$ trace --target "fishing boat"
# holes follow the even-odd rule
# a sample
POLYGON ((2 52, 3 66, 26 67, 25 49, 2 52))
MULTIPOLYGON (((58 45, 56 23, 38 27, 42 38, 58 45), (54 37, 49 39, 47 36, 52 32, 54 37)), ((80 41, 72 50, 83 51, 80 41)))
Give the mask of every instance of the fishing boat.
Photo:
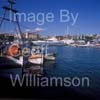
POLYGON ((14 62, 16 62, 14 63, 22 66, 23 66, 23 57, 20 52, 19 47, 19 45, 17 44, 13 44, 9 46, 7 50, 6 57, 10 60, 14 62))
POLYGON ((21 68, 23 66, 23 56, 21 56, 20 54, 17 53, 20 51, 19 48, 18 44, 14 44, 15 43, 11 44, 12 45, 6 46, 5 48, 3 47, 4 49, 0 52, 3 53, 0 55, 0 69, 11 69, 11 68, 21 68), (3 52, 3 51, 5 51, 3 52), (17 55, 19 55, 17 56, 17 55))
MULTIPOLYGON (((7 42, 5 43, 6 49, 4 49, 5 54, 2 53, 2 55, 1 59, 4 59, 2 60, 6 59, 6 63, 5 66, 9 65, 10 67, 10 64, 14 66, 13 67, 17 65, 19 66, 17 67, 22 66, 23 66, 23 56, 21 54, 21 50, 18 49, 22 47, 17 43, 15 43, 15 37, 12 38, 14 39, 8 40, 11 38, 8 39, 6 38, 2 40, 7 42)), ((2 18, 1 16, 0 25, 0 29, 2 25, 4 21, 4 20, 8 22, 13 24, 13 22, 17 30, 16 31, 17 35, 21 37, 19 38, 18 36, 18 41, 21 41, 22 43, 22 34, 21 29, 19 23, 16 13, 17 13, 17 10, 15 9, 13 9, 13 5, 16 3, 11 0, 8 0, 8 6, 4 6, 3 9, 5 13, 4 13, 2 18), (12 15, 15 14, 16 16, 15 18, 16 18, 16 21, 12 19, 15 19, 13 18, 14 16, 13 16, 10 18, 9 19, 9 15, 12 15)), ((0 64, 1 66, 1 63, 4 65, 3 61, 2 63, 1 61, 0 64)), ((3 43, 2 44, 3 46, 3 43)))

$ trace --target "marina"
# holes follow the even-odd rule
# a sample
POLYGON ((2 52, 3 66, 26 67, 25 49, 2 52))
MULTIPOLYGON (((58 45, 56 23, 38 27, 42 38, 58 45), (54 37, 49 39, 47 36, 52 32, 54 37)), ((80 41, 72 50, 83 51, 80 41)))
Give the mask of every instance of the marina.
MULTIPOLYGON (((15 5, 18 1, 12 0, 7 0, 2 8, 3 12, 4 13, 0 13, 1 17, 0 18, 0 84, 0 89, 7 91, 0 93, 0 98, 29 98, 51 98, 66 98, 71 100, 75 99, 80 100, 99 100, 100 96, 100 33, 94 34, 96 33, 90 34, 84 32, 83 30, 82 34, 78 26, 74 26, 80 17, 78 12, 71 12, 67 9, 61 9, 59 4, 57 9, 54 9, 55 5, 52 3, 54 6, 53 10, 55 12, 54 14, 46 11, 44 8, 45 6, 41 5, 40 8, 42 7, 41 11, 34 8, 31 4, 29 5, 35 9, 30 9, 30 11, 34 10, 34 13, 28 13, 29 6, 23 9, 23 7, 19 7, 23 12, 25 9, 28 14, 28 20, 26 15, 26 13, 20 13, 15 9, 19 5, 15 5), (57 12, 58 7, 60 12, 60 19, 57 12), (32 21, 34 25, 27 23, 27 21, 30 22, 32 21), (55 20, 56 16, 57 15, 58 22, 55 20), (24 15, 22 19, 20 15, 24 15), (55 22, 52 25, 51 22, 55 22), (61 25, 64 24, 66 23, 66 25, 61 25), (11 26, 8 24, 12 24, 11 26), (47 25, 50 24, 50 28, 49 25, 47 25), (73 32, 74 29, 74 34, 73 32)), ((25 1, 27 5, 30 2, 25 1)), ((52 11, 49 7, 48 5, 48 10, 52 11)), ((23 1, 19 1, 20 4, 23 1)), ((53 2, 57 2, 56 0, 53 2)), ((32 1, 32 3, 36 3, 34 2, 32 1)), ((66 8, 66 4, 65 7, 66 8)))

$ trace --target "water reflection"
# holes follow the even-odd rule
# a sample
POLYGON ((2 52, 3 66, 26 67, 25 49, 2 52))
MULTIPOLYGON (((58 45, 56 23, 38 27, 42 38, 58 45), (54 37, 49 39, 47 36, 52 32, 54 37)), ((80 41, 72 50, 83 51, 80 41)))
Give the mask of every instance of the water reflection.
POLYGON ((24 73, 32 74, 35 75, 39 75, 39 76, 43 75, 43 67, 39 65, 33 65, 29 66, 25 68, 24 67, 24 71, 23 69, 24 73))
POLYGON ((48 67, 53 66, 55 65, 55 61, 45 61, 44 63, 44 67, 48 67))

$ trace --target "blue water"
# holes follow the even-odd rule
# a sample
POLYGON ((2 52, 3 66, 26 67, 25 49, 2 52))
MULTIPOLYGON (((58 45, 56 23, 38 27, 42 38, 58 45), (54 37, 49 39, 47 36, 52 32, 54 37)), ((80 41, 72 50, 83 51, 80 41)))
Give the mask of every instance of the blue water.
POLYGON ((72 47, 63 46, 59 47, 56 47, 55 49, 57 53, 57 55, 56 62, 53 64, 45 66, 44 69, 46 73, 46 75, 51 77, 53 76, 60 77, 58 76, 63 77, 77 77, 81 78, 84 77, 88 77, 90 81, 90 86, 88 87, 82 87, 80 86, 75 88, 76 91, 81 92, 84 94, 98 96, 100 95, 100 48, 80 48, 72 47))
POLYGON ((62 76, 64 75, 67 76, 65 75, 78 76, 76 75, 81 76, 86 75, 91 76, 92 74, 97 77, 98 76, 99 78, 100 72, 100 49, 92 48, 83 48, 67 47, 58 47, 56 48, 57 54, 56 61, 54 65, 54 67, 52 67, 46 66, 48 67, 44 69, 46 70, 48 75, 55 75, 62 76))
MULTIPOLYGON (((96 98, 99 98, 100 92, 100 48, 81 48, 79 47, 75 48, 77 47, 62 46, 52 47, 51 45, 50 50, 53 51, 51 50, 56 51, 57 55, 56 56, 56 61, 54 62, 50 62, 46 64, 43 66, 44 70, 44 76, 49 77, 54 77, 52 76, 59 77, 77 77, 81 78, 84 77, 88 77, 90 80, 90 86, 88 87, 80 87, 82 86, 76 87, 70 87, 72 88, 76 91, 83 94, 92 95, 96 96, 96 98)), ((4 73, 5 77, 8 76, 9 73, 13 73, 14 76, 17 72, 18 73, 21 75, 21 68, 16 68, 18 69, 1 70, 0 73, 0 75, 2 75, 1 73, 4 73)))

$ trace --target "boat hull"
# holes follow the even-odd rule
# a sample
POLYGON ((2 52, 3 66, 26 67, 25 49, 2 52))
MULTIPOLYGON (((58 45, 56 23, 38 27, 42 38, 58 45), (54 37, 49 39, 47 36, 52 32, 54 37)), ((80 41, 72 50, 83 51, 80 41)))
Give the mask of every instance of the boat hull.
POLYGON ((43 63, 43 59, 41 58, 35 58, 33 59, 29 59, 28 61, 33 64, 40 65, 44 64, 43 63))
POLYGON ((55 60, 55 57, 53 56, 46 56, 45 55, 44 60, 53 61, 55 60))
POLYGON ((6 57, 0 57, 0 69, 8 69, 17 68, 21 68, 22 66, 14 62, 6 57))

